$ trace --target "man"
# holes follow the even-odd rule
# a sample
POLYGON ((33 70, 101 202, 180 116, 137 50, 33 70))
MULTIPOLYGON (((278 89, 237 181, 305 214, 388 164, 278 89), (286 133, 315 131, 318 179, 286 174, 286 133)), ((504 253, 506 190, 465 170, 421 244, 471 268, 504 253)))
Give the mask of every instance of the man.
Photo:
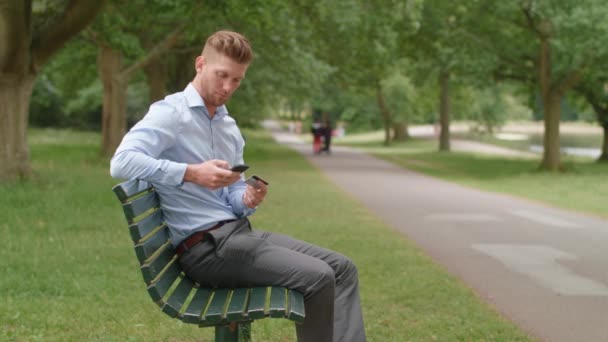
POLYGON ((304 294, 306 318, 296 329, 299 341, 342 341, 349 342, 366 341, 359 298, 357 269, 349 259, 342 255, 281 234, 253 230, 247 218, 265 198, 268 188, 258 180, 256 188, 245 183, 240 173, 230 171, 231 166, 243 163, 244 141, 234 120, 230 118, 224 105, 239 86, 254 56, 249 41, 237 32, 219 31, 208 38, 201 54, 195 61, 196 76, 184 91, 168 96, 164 100, 153 104, 146 115, 124 138, 111 161, 111 173, 113 177, 145 180, 153 183, 161 199, 161 206, 183 269, 193 280, 207 286, 225 286, 229 287, 271 285, 288 287, 304 294))

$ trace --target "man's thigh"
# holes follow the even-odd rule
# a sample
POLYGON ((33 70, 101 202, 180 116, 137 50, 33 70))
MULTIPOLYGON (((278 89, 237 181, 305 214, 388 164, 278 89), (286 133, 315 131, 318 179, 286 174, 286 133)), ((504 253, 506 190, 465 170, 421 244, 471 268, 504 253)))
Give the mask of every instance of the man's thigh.
POLYGON ((228 235, 217 236, 212 240, 208 240, 198 245, 182 258, 181 262, 188 275, 201 284, 213 286, 226 286, 230 287, 271 285, 288 287, 305 293, 322 278, 326 277, 334 272, 329 265, 321 256, 331 255, 331 252, 326 252, 321 248, 283 235, 247 229, 240 227, 228 235))
POLYGON ((333 269, 335 273, 340 273, 342 269, 348 266, 351 262, 347 257, 337 252, 300 240, 291 237, 283 234, 255 231, 266 238, 269 241, 274 244, 312 257, 323 261, 333 269))

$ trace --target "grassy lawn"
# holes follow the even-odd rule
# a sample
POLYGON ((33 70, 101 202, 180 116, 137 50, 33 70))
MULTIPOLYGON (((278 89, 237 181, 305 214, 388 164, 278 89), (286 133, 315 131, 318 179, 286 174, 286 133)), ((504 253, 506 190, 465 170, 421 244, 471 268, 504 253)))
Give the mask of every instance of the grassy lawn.
MULTIPOLYGON (((567 171, 553 174, 538 171, 541 156, 536 159, 521 159, 461 152, 438 152, 438 142, 433 139, 416 139, 409 141, 395 143, 388 147, 382 146, 380 140, 363 136, 359 137, 355 135, 338 143, 352 146, 394 163, 423 173, 481 189, 509 194, 546 203, 555 206, 582 212, 608 217, 605 203, 608 196, 608 163, 597 163, 593 159, 580 157, 563 157, 563 163, 567 171)), ((486 143, 493 143, 487 139, 486 143)))
MULTIPOLYGON (((146 293, 119 204, 110 189, 117 182, 108 176, 108 161, 98 157, 100 135, 89 133, 35 130, 29 137, 35 176, 25 184, 0 185, 0 227, 4 245, 0 252, 0 341, 211 341, 213 329, 200 329, 169 318, 161 312, 146 293)), ((282 232, 341 252, 351 257, 358 265, 361 281, 361 291, 368 341, 527 341, 531 339, 485 304, 467 287, 449 275, 403 236, 389 228, 335 186, 298 154, 275 144, 264 133, 247 131, 247 161, 251 168, 249 174, 258 174, 272 183, 268 198, 252 220, 257 228, 282 232)), ((296 341, 293 327, 288 321, 267 319, 253 324, 253 341, 296 341)), ((432 164, 442 160, 431 153, 410 155, 401 159, 406 166, 409 158, 432 164)), ((457 158, 465 158, 460 156, 448 163, 467 168, 457 158)), ((502 171, 493 176, 502 182, 506 174, 502 171)), ((533 165, 512 166, 532 169, 533 165)))

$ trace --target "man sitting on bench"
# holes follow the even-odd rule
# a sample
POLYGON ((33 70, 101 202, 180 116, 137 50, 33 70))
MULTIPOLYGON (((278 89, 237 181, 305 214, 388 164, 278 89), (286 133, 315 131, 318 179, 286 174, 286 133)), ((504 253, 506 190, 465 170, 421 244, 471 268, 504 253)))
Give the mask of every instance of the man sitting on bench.
POLYGON ((195 59, 196 76, 184 91, 167 96, 164 100, 152 104, 146 116, 129 131, 118 148, 111 162, 112 177, 150 181, 154 185, 161 201, 161 205, 180 264, 187 275, 204 286, 217 287, 283 286, 300 292, 304 295, 306 315, 304 322, 296 327, 298 341, 334 341, 357 342, 366 340, 360 305, 357 268, 348 258, 338 253, 280 234, 254 230, 247 218, 265 198, 268 187, 259 180, 253 186, 246 184, 240 172, 231 170, 232 166, 244 163, 243 154, 245 143, 237 126, 224 105, 239 86, 253 58, 253 54, 249 41, 237 32, 219 31, 209 37, 200 56, 195 59))

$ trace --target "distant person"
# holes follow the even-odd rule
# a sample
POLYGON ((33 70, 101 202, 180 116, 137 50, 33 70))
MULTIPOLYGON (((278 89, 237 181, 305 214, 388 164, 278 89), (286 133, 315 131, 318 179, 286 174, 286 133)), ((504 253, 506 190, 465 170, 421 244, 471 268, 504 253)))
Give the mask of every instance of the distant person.
POLYGON ((331 125, 329 121, 325 120, 322 126, 321 131, 323 137, 323 141, 324 145, 321 151, 326 153, 329 154, 331 153, 330 148, 333 133, 331 125))
POLYGON ((303 293, 306 313, 305 322, 296 325, 298 341, 322 342, 327 341, 361 342, 366 340, 360 303, 357 268, 348 258, 340 254, 285 235, 254 229, 248 218, 264 200, 269 188, 259 180, 256 187, 246 184, 242 173, 230 171, 231 166, 244 163, 243 156, 245 142, 234 119, 230 117, 225 104, 240 85, 253 58, 250 42, 238 32, 218 31, 208 38, 201 54, 194 62, 196 74, 184 90, 153 104, 144 118, 127 133, 111 161, 111 175, 118 178, 139 179, 151 182, 158 193, 163 211, 180 264, 188 277, 205 286, 218 287, 283 286, 303 293))
POLYGON ((322 125, 318 121, 314 121, 312 124, 311 129, 311 133, 313 137, 313 153, 316 154, 320 154, 321 152, 321 146, 323 134, 322 128, 323 129, 322 125))

